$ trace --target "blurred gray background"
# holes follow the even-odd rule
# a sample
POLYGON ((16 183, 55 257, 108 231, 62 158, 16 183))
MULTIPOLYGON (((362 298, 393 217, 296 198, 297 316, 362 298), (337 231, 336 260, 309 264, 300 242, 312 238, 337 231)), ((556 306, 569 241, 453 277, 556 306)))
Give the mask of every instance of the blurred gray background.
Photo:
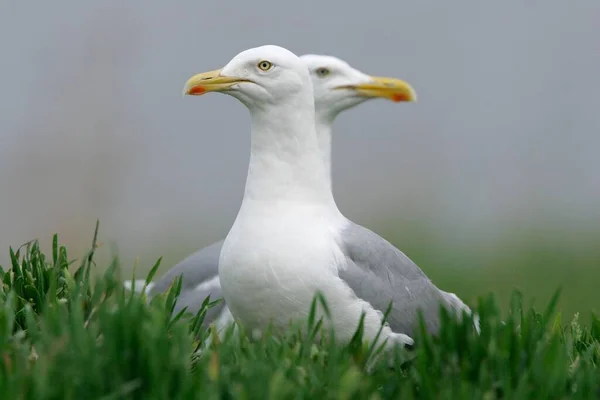
POLYGON ((182 1, 177 2, 137 1, 2 3, 0 7, 0 86, 0 265, 8 265, 8 248, 39 237, 46 246, 56 231, 75 257, 89 248, 96 218, 101 219, 102 258, 118 254, 128 275, 138 256, 140 272, 147 271, 159 255, 165 256, 162 271, 197 248, 225 237, 241 202, 249 153, 249 120, 246 109, 227 95, 185 99, 181 93, 184 82, 193 74, 222 66, 240 51, 263 44, 279 44, 299 54, 316 53, 336 55, 366 73, 398 77, 409 81, 419 93, 419 103, 407 105, 374 100, 341 116, 334 127, 334 191, 340 209, 352 219, 374 229, 400 247, 445 288, 472 299, 493 290, 505 298, 514 287, 543 300, 561 284, 566 310, 588 312, 600 301, 596 284, 600 278, 600 78, 600 3, 596 0, 528 2, 512 0, 493 3, 380 1, 218 2, 182 1))

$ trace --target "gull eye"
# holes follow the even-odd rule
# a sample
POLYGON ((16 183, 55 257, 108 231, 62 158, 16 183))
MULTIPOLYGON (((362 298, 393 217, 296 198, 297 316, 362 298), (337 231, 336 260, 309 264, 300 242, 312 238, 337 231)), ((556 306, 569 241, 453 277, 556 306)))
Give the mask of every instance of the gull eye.
POLYGON ((325 77, 330 74, 331 71, 328 68, 322 67, 315 70, 316 75, 321 78, 325 77))
POLYGON ((263 71, 267 71, 271 69, 273 66, 274 65, 270 62, 265 60, 261 61, 257 64, 257 65, 259 69, 263 71))

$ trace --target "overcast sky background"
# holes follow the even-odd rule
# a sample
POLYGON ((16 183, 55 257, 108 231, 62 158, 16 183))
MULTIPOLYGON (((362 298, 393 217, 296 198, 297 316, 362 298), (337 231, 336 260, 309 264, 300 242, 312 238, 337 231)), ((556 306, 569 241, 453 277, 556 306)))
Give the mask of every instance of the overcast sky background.
POLYGON ((265 44, 279 44, 297 53, 334 54, 367 73, 407 79, 417 90, 420 102, 408 105, 373 100, 341 116, 335 126, 334 155, 334 190, 339 207, 349 217, 376 229, 378 221, 408 220, 434 225, 441 238, 450 241, 468 237, 491 238, 526 224, 549 223, 571 229, 594 229, 600 222, 600 4, 597 0, 528 2, 512 0, 491 3, 414 1, 269 1, 249 2, 159 1, 21 2, 6 0, 0 6, 0 262, 6 262, 6 249, 36 237, 47 239, 57 230, 68 243, 85 248, 89 243, 95 219, 100 218, 104 240, 116 243, 126 261, 144 253, 153 257, 176 242, 190 250, 224 237, 235 217, 241 200, 249 153, 249 120, 247 110, 229 96, 182 97, 182 85, 192 74, 220 67, 242 50, 265 44))

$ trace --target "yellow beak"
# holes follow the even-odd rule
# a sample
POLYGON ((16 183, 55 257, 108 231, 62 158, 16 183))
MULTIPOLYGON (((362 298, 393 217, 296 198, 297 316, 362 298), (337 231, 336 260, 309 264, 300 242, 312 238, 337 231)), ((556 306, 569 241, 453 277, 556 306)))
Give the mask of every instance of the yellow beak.
POLYGON ((416 92, 411 85, 404 81, 398 79, 385 77, 378 77, 372 76, 370 82, 356 85, 347 85, 338 88, 341 89, 352 89, 360 95, 367 97, 380 98, 386 98, 395 102, 417 102, 417 97, 416 92))
POLYGON ((224 76, 220 75, 222 69, 219 69, 198 74, 191 77, 186 83, 183 91, 184 95, 194 95, 198 96, 213 91, 219 92, 220 91, 226 90, 236 84, 242 82, 248 82, 248 80, 240 78, 224 76))

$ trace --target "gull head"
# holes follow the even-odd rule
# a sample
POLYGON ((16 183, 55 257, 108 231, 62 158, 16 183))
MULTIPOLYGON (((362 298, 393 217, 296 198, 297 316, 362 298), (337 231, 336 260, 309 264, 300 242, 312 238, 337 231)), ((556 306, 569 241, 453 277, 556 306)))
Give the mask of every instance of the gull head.
POLYGON ((415 102, 417 98, 415 90, 408 83, 398 79, 368 75, 352 67, 344 61, 332 56, 307 54, 299 57, 308 69, 312 81, 315 105, 317 110, 333 118, 343 111, 370 99, 382 98, 397 102, 415 102))
POLYGON ((197 96, 212 92, 220 92, 233 96, 250 108, 261 107, 284 103, 289 98, 302 92, 306 95, 312 96, 311 81, 307 69, 300 59, 292 52, 282 47, 271 45, 266 45, 242 51, 222 68, 192 76, 186 83, 184 89, 184 94, 197 96))

